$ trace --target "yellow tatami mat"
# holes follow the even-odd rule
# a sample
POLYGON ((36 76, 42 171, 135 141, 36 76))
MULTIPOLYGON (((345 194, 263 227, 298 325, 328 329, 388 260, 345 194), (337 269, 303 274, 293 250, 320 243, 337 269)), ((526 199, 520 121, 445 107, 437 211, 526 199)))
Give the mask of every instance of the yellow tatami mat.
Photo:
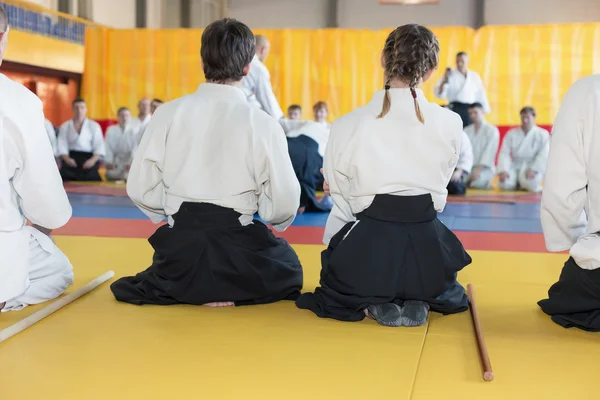
MULTIPOLYGON (((0 357, 3 361, 0 376, 0 400, 178 399, 278 399, 433 399, 518 400, 597 399, 600 392, 600 335, 556 327, 538 308, 536 303, 559 274, 565 255, 482 252, 472 252, 474 263, 461 276, 462 284, 474 283, 485 333, 496 378, 494 382, 483 383, 469 312, 452 316, 431 315, 428 326, 413 329, 381 327, 371 321, 348 323, 320 319, 288 302, 262 306, 216 309, 189 306, 141 307, 117 303, 106 284, 50 317, 0 345, 0 357)), ((71 291, 112 268, 118 277, 139 272, 151 261, 151 249, 145 240, 83 237, 58 237, 57 241, 75 265, 77 281, 71 291)), ((321 245, 297 245, 297 250, 305 267, 305 289, 312 289, 318 283, 321 245)), ((0 314, 0 328, 4 328, 40 308, 36 306, 20 312, 0 314)))

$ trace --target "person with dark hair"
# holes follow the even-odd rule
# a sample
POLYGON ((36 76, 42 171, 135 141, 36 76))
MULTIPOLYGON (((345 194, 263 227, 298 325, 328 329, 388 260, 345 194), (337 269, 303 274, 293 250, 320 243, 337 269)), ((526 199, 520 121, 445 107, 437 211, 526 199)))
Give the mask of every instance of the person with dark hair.
POLYGON ((72 104, 72 108, 74 117, 61 125, 57 141, 57 146, 58 154, 62 159, 61 174, 64 181, 102 181, 98 171, 101 157, 105 156, 105 143, 101 128, 98 123, 87 118, 87 105, 84 99, 80 98, 76 98, 72 104))
POLYGON ((279 120, 285 116, 273 91, 270 79, 270 74, 264 63, 270 52, 270 42, 265 36, 259 35, 256 38, 256 52, 251 64, 250 72, 243 78, 243 89, 247 96, 248 102, 254 106, 262 110, 277 120, 279 120))
POLYGON ((549 151, 549 132, 535 124, 536 111, 531 107, 527 106, 520 110, 521 126, 508 131, 503 140, 499 155, 497 168, 499 180, 498 185, 502 190, 522 190, 539 193, 542 189, 542 183, 546 169, 549 151))
POLYGON ((579 80, 567 91, 552 130, 550 151, 541 204, 541 221, 547 250, 553 252, 569 250, 570 256, 564 265, 558 281, 548 290, 548 297, 538 303, 542 310, 551 317, 554 322, 566 328, 574 327, 588 331, 600 332, 600 146, 600 73, 579 80))
MULTIPOLYGON (((51 236, 52 231, 66 224, 71 217, 72 209, 63 186, 44 125, 44 114, 41 100, 25 87, 0 74, 0 162, 0 252, 4 260, 0 263, 0 310, 4 312, 22 309, 27 306, 51 300, 61 295, 73 282, 73 268, 68 259, 55 244, 51 236)), ((4 9, 0 4, 0 65, 7 46, 9 32, 8 19, 4 9)))
POLYGON ((136 133, 130 125, 131 115, 129 108, 125 107, 120 107, 117 112, 118 124, 110 126, 106 132, 106 155, 104 159, 104 163, 106 168, 106 179, 112 181, 118 181, 127 180, 129 171, 137 145, 136 133))
POLYGON ((301 120, 302 116, 302 108, 298 105, 294 104, 294 105, 289 106, 287 112, 287 118, 290 120, 301 120))
POLYGON ((499 146, 500 136, 498 128, 488 123, 485 119, 483 106, 479 103, 474 103, 469 106, 469 114, 472 124, 464 128, 465 131, 472 145, 473 159, 473 169, 467 180, 469 187, 480 189, 489 189, 492 180, 496 174, 495 164, 496 156, 499 146))
POLYGON ((477 102, 481 104, 483 109, 486 114, 490 112, 490 108, 485 88, 479 75, 475 72, 468 69, 468 63, 469 59, 466 52, 459 52, 456 56, 456 69, 447 68, 444 75, 435 86, 434 93, 439 98, 449 100, 449 108, 460 115, 463 122, 463 127, 470 126, 471 122, 468 111, 469 105, 477 102))
POLYGON ((161 99, 155 98, 151 101, 150 106, 150 112, 152 116, 156 111, 163 103, 163 102, 161 99))
POLYGON ((156 223, 168 220, 149 240, 155 251, 151 267, 135 276, 122 278, 112 284, 111 289, 117 300, 138 305, 147 304, 167 305, 180 303, 213 306, 250 305, 297 299, 303 284, 303 271, 297 255, 285 240, 278 238, 262 223, 254 219, 255 212, 278 231, 284 231, 293 222, 299 205, 300 189, 288 155, 285 135, 279 123, 262 111, 248 104, 241 81, 248 74, 255 50, 254 35, 246 25, 233 19, 223 19, 210 24, 202 34, 201 56, 206 80, 194 93, 164 104, 155 113, 134 157, 127 184, 128 195, 139 208, 156 223))
POLYGON ((335 204, 325 227, 324 243, 329 247, 323 252, 320 285, 313 293, 304 293, 296 302, 298 308, 312 310, 317 316, 347 321, 360 321, 367 316, 386 326, 418 326, 425 324, 429 310, 446 314, 467 311, 467 299, 464 288, 456 281, 457 272, 472 262, 456 236, 437 218, 437 213, 443 210, 447 200, 447 186, 458 162, 462 135, 462 122, 457 114, 428 101, 418 86, 431 77, 438 64, 440 43, 427 27, 411 24, 398 27, 388 36, 381 57, 385 80, 385 90, 376 92, 371 102, 334 121, 324 159, 324 175, 335 204))
POLYGON ((313 107, 313 111, 314 119, 317 123, 322 124, 325 128, 330 129, 330 125, 327 121, 328 109, 327 103, 323 101, 318 101, 313 107))

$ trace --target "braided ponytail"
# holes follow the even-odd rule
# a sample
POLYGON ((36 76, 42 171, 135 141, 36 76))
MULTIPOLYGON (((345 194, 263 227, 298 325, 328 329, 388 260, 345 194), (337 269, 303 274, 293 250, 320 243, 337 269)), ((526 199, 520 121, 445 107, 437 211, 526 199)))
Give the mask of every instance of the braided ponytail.
POLYGON ((389 113, 391 106, 390 83, 394 78, 408 85, 413 99, 417 119, 424 124, 424 116, 419 103, 416 88, 427 73, 437 67, 439 58, 439 44, 437 38, 428 28, 414 24, 409 24, 397 27, 388 37, 383 52, 383 56, 385 63, 385 73, 386 79, 385 92, 382 110, 377 118, 382 118, 389 113))

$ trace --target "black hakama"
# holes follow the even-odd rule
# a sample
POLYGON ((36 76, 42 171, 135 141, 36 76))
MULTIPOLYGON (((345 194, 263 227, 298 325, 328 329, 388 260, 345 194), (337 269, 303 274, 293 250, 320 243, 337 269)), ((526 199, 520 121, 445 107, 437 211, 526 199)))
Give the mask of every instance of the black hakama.
POLYGON ((472 122, 468 113, 469 108, 470 104, 463 103, 457 102, 451 102, 448 107, 450 109, 456 113, 460 116, 462 121, 463 121, 463 128, 471 124, 472 124, 472 122))
POLYGON ((596 332, 600 331, 600 269, 592 270, 583 269, 578 266, 571 256, 565 263, 558 282, 551 286, 548 292, 548 298, 537 303, 545 313, 551 316, 552 321, 566 328, 576 327, 588 331, 596 332))
POLYGON ((168 305, 183 303, 199 305, 208 303, 233 301, 237 305, 246 305, 270 303, 282 300, 294 300, 299 296, 303 281, 302 267, 296 254, 286 241, 277 237, 261 222, 255 221, 250 225, 242 226, 239 220, 240 214, 230 209, 210 204, 185 202, 174 216, 173 228, 166 225, 160 227, 148 240, 155 251, 153 263, 147 270, 132 277, 121 278, 111 285, 111 289, 117 300, 137 305, 149 304, 168 305))
POLYGON ((88 160, 94 156, 94 154, 90 152, 70 151, 69 156, 77 162, 77 167, 72 167, 68 165, 63 161, 60 171, 63 181, 100 181, 102 180, 99 174, 99 167, 100 163, 99 161, 89 169, 84 169, 83 164, 88 160))
POLYGON ((315 140, 305 135, 301 135, 293 138, 288 138, 288 149, 291 161, 297 178, 300 184, 301 190, 300 207, 304 207, 306 212, 317 212, 330 211, 333 204, 330 202, 317 200, 316 190, 323 187, 324 178, 320 170, 323 166, 323 159, 318 150, 318 145, 315 140))
POLYGON ((329 246, 322 254, 322 267, 320 285, 314 292, 302 294, 295 304, 302 309, 309 309, 320 317, 327 317, 345 321, 361 321, 365 316, 363 311, 367 306, 393 303, 400 305, 406 300, 420 300, 428 303, 431 310, 445 314, 457 313, 467 310, 468 303, 464 288, 456 281, 457 272, 471 263, 471 257, 467 254, 458 238, 439 220, 430 195, 409 196, 377 195, 369 208, 357 215, 357 222, 348 224, 331 239, 329 246))

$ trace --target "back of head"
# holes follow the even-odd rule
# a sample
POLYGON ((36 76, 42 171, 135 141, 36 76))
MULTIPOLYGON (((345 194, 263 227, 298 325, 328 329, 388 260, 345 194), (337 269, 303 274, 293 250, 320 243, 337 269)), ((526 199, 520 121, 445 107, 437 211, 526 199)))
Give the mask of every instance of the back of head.
POLYGON ((399 27, 389 34, 382 54, 385 70, 386 93, 383 108, 379 118, 383 118, 388 113, 391 106, 391 99, 389 93, 390 81, 397 80, 409 85, 413 96, 417 116, 420 121, 425 122, 416 98, 416 88, 421 82, 424 76, 437 67, 439 59, 439 43, 432 31, 423 26, 415 24, 407 24, 399 27))
POLYGON ((202 35, 201 55, 206 80, 217 83, 236 82, 241 81, 245 74, 244 69, 252 60, 255 54, 255 38, 248 26, 234 19, 225 18, 212 23, 205 29, 202 35))

